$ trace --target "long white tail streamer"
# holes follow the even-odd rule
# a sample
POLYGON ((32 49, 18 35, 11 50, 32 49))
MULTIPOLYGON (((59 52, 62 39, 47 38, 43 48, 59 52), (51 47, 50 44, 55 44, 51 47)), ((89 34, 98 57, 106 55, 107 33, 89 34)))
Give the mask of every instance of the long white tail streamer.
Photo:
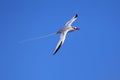
POLYGON ((48 35, 44 35, 42 36, 29 39, 27 39, 19 42, 21 43, 29 41, 37 40, 43 38, 49 37, 54 35, 58 33, 55 33, 57 32, 49 34, 48 35))

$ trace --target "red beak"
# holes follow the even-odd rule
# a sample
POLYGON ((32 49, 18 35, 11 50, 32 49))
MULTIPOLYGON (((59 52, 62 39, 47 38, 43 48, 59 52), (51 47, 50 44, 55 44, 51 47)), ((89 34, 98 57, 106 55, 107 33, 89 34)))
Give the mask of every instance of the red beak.
POLYGON ((80 28, 76 28, 76 30, 80 30, 80 28))

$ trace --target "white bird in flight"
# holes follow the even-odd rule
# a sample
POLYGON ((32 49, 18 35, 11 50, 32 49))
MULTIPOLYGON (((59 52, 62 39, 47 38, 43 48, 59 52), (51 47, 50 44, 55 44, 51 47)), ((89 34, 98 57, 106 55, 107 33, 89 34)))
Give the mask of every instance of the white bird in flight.
POLYGON ((66 35, 68 32, 77 31, 75 30, 80 30, 80 28, 73 26, 70 25, 77 19, 78 15, 76 14, 73 18, 66 23, 64 27, 57 32, 55 33, 57 34, 61 34, 60 37, 60 38, 56 47, 53 53, 54 56, 60 48, 62 44, 63 44, 66 37, 66 35))
POLYGON ((76 14, 77 15, 73 16, 73 18, 67 22, 63 28, 58 31, 54 33, 42 36, 29 39, 27 39, 19 42, 24 42, 28 41, 35 40, 47 37, 51 36, 55 34, 61 34, 60 37, 60 38, 56 47, 53 53, 54 56, 60 48, 62 44, 63 44, 66 37, 66 35, 68 32, 77 31, 75 30, 79 30, 81 29, 74 26, 71 26, 72 23, 77 19, 78 15, 76 14))

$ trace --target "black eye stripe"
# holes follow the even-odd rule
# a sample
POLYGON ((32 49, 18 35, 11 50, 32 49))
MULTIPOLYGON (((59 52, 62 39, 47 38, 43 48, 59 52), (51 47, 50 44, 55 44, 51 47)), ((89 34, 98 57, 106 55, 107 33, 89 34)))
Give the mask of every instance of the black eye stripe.
POLYGON ((78 27, 73 27, 75 29, 78 27))

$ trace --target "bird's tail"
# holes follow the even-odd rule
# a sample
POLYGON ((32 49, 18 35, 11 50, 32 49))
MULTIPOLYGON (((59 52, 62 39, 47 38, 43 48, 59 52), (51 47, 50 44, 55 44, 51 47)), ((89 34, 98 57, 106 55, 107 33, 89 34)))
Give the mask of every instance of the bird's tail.
POLYGON ((53 33, 41 36, 33 38, 20 41, 20 43, 26 42, 29 41, 36 40, 48 37, 52 36, 58 33, 56 32, 54 33, 53 33))

